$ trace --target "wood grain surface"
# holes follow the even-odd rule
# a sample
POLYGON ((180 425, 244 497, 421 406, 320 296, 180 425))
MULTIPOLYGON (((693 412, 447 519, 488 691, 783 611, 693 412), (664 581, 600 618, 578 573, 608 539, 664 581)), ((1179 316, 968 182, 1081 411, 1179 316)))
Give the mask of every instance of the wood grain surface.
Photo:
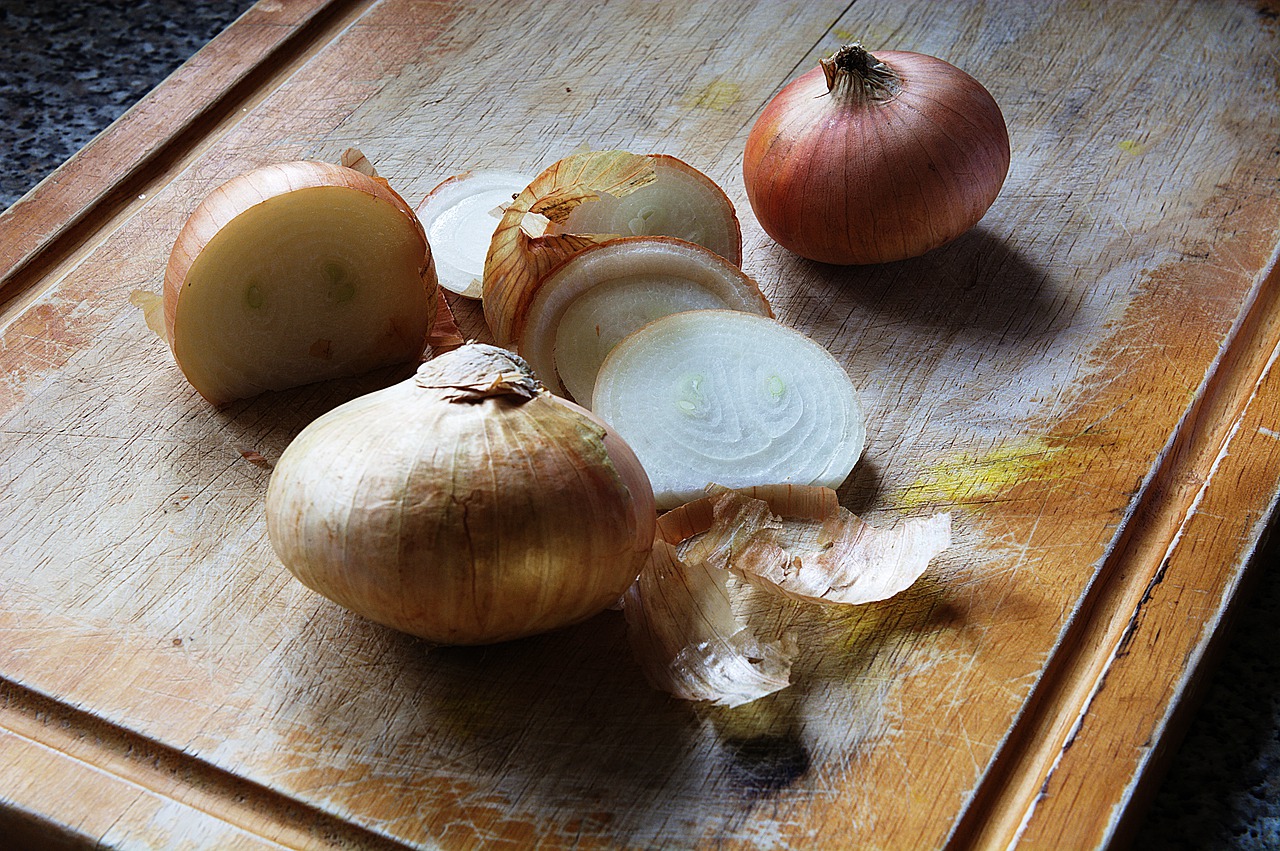
MULTIPOLYGON (((7 777, 0 823, 16 835, 130 847, 391 847, 1066 848, 1119 844, 1239 585, 1280 488, 1280 295, 1273 269, 1280 228, 1276 11, 1251 3, 676 3, 526 4, 264 0, 0 221, 0 772, 7 777), (739 207, 746 271, 758 279, 779 316, 835 352, 861 389, 870 424, 866 455, 840 493, 842 504, 876 522, 944 509, 954 512, 957 542, 909 592, 887 603, 834 614, 784 606, 769 615, 800 627, 805 647, 788 691, 735 710, 678 702, 648 688, 628 651, 621 616, 610 611, 576 628, 488 649, 439 649, 366 622, 298 586, 271 553, 262 512, 269 467, 305 423, 341 401, 399 377, 385 373, 211 408, 196 395, 129 300, 135 290, 158 292, 168 251, 188 212, 218 183, 255 165, 295 158, 335 159, 353 144, 413 203, 445 177, 475 167, 534 171, 583 146, 675 154, 715 178, 739 207), (877 267, 839 269, 801 261, 771 244, 749 213, 739 171, 751 120, 781 86, 851 39, 941 56, 978 77, 1000 102, 1011 132, 1014 165, 999 199, 974 231, 923 258, 877 267)), ((488 336, 476 305, 454 304, 469 335, 488 336)))

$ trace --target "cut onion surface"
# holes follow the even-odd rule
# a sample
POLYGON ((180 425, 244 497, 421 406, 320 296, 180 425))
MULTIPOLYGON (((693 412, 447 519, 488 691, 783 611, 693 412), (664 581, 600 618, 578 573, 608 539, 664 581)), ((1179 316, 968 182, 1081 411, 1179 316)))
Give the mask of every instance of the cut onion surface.
POLYGON ((544 276, 574 254, 592 245, 629 234, 667 235, 696 241, 738 266, 741 262, 741 232, 731 201, 713 181, 684 162, 664 155, 640 155, 613 150, 581 152, 561 159, 538 175, 512 202, 495 231, 485 262, 483 293, 484 315, 497 343, 511 348, 519 345, 527 310, 544 276))
POLYGON ((411 208, 385 181, 342 166, 308 161, 263 167, 236 177, 219 187, 195 209, 175 243, 164 278, 164 312, 167 337, 179 367, 199 393, 214 404, 415 360, 423 354, 436 309, 436 274, 425 235, 411 208))
POLYGON ((820 345, 776 320, 739 311, 695 310, 659 318, 621 341, 605 359, 596 378, 591 408, 630 444, 649 474, 660 510, 701 497, 712 484, 733 488, 770 484, 820 485, 835 488, 846 478, 861 455, 865 439, 863 411, 856 388, 840 363, 820 345))
POLYGON ((668 237, 632 237, 613 240, 590 247, 564 263, 545 278, 529 308, 519 351, 550 390, 590 406, 599 365, 619 341, 653 320, 677 312, 699 309, 730 309, 771 317, 770 307, 755 281, 722 257, 696 244, 668 237))
POLYGON ((451 292, 473 299, 481 299, 484 261, 495 230, 507 206, 533 180, 529 176, 509 171, 470 171, 446 179, 432 190, 418 207, 417 212, 433 251, 440 285, 451 292))

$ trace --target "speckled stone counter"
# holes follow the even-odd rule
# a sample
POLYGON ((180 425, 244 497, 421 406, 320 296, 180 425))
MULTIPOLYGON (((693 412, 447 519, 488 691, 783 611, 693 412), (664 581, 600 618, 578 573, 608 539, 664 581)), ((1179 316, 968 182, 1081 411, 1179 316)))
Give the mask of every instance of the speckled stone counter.
MULTIPOLYGON (((129 4, 0 0, 0 149, 8 153, 0 173, 0 210, 9 206, 167 76, 177 66, 251 5, 247 0, 197 4, 186 0, 145 0, 129 4)), ((1252 589, 1239 607, 1229 639, 1197 713, 1134 843, 1138 849, 1280 849, 1280 571, 1276 570, 1280 547, 1274 544, 1260 553, 1252 589)))

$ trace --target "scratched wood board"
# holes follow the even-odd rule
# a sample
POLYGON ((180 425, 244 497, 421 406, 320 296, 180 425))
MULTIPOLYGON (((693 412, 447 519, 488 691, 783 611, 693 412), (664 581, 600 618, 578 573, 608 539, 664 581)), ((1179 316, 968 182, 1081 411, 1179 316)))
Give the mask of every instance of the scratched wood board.
MULTIPOLYGON (((131 846, 732 847, 896 848, 1097 845, 1122 839, 1242 581, 1277 494, 1280 389, 1271 369, 1280 329, 1273 265, 1278 233, 1276 12, 1252 4, 1171 2, 1104 7, 1080 3, 602 3, 585 14, 574 4, 263 2, 0 221, 5 268, 0 319, 0 792, 11 833, 131 846), (615 611, 559 633, 486 649, 438 649, 361 620, 299 586, 272 555, 262 505, 271 464, 306 423, 339 402, 402 376, 391 372, 212 408, 192 391, 129 299, 134 290, 158 292, 168 251, 187 213, 217 183, 261 163, 298 158, 334 159, 354 144, 413 202, 446 176, 471 168, 536 170, 582 147, 673 153, 715 177, 738 206, 744 229, 744 268, 760 281, 780 317, 828 347, 855 377, 868 413, 869 446, 840 498, 875 523, 943 509, 953 513, 957 542, 914 588, 889 603, 840 612, 786 607, 767 614, 800 630, 804 647, 789 690, 733 711, 673 700, 646 686, 615 611), (739 170, 750 121, 783 84, 850 39, 942 56, 982 79, 1005 111, 1014 150, 1008 183, 982 223, 955 243, 914 261, 848 270, 795 259, 771 243, 750 215, 739 170)), ((462 327, 484 340, 480 311, 457 302, 462 327)))

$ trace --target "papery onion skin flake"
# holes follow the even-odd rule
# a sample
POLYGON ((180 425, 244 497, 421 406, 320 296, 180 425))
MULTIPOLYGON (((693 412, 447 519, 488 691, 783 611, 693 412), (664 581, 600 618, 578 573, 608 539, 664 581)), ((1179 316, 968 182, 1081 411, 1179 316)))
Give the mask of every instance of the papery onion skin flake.
POLYGON ((630 644, 646 677, 656 688, 683 699, 736 707, 788 687, 801 636, 763 621, 763 609, 741 605, 745 594, 759 592, 800 605, 844 606, 872 604, 893 597, 914 585, 951 542, 951 517, 947 514, 908 518, 887 527, 872 527, 840 505, 835 490, 810 486, 775 485, 736 490, 713 486, 707 496, 660 515, 658 539, 640 576, 623 599, 630 644))

